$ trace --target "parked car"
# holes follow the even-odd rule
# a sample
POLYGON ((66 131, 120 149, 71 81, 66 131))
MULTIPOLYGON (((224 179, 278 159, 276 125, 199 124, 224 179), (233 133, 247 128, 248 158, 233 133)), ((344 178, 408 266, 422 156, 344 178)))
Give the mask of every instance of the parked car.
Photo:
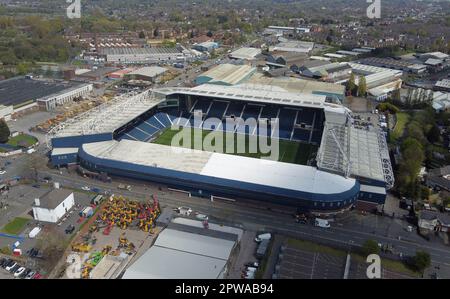
POLYGON ((5 170, 1 170, 0 173, 0 175, 3 175, 7 173, 5 170))
POLYGON ((38 272, 31 278, 34 279, 41 279, 42 277, 42 275, 38 272))
POLYGON ((81 189, 85 191, 90 191, 90 187, 86 186, 83 186, 81 189))
POLYGON ((26 269, 23 273, 19 275, 20 280, 21 279, 23 279, 29 274, 27 273, 31 272, 31 269, 26 269))
POLYGON ((5 267, 6 272, 7 271, 11 271, 11 269, 13 269, 17 264, 16 262, 12 261, 5 267))
POLYGON ((65 231, 66 234, 72 234, 74 232, 75 228, 75 226, 71 224, 71 225, 68 226, 65 231))
POLYGON ((14 276, 15 278, 16 276, 16 278, 20 276, 26 269, 25 267, 20 267, 15 271, 14 276))
POLYGON ((25 279, 32 279, 36 273, 35 271, 31 271, 26 275, 25 279))
POLYGON ((196 214, 195 218, 196 217, 199 221, 200 220, 204 221, 209 219, 210 218, 206 215, 202 214, 196 214))
POLYGON ((255 268, 259 267, 259 263, 257 262, 248 262, 250 263, 246 263, 245 266, 248 267, 257 267, 255 268))
POLYGON ((14 266, 8 271, 13 274, 22 266, 16 263, 15 266, 14 266))

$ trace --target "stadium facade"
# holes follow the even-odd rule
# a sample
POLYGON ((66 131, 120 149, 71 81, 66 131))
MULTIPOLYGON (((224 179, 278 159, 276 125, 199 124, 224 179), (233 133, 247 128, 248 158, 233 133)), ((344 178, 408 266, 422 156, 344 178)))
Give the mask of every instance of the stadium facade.
POLYGON ((160 183, 199 196, 238 199, 244 198, 294 207, 312 212, 325 213, 339 212, 349 208, 359 201, 375 204, 384 204, 387 189, 393 186, 393 176, 385 136, 377 129, 370 131, 354 128, 351 111, 327 96, 291 93, 279 87, 250 85, 222 86, 205 84, 194 88, 163 88, 132 95, 124 95, 74 118, 53 129, 48 136, 48 144, 52 149, 51 162, 56 166, 78 163, 90 171, 160 183), (211 131, 221 131, 249 136, 260 136, 264 134, 272 139, 291 141, 318 146, 317 155, 305 165, 198 150, 185 149, 151 143, 170 127, 200 128, 211 131), (226 120, 231 119, 257 119, 256 123, 229 126, 226 120), (265 133, 260 128, 261 123, 268 124, 269 130, 265 133), (194 121, 195 115, 202 117, 200 125, 194 121))

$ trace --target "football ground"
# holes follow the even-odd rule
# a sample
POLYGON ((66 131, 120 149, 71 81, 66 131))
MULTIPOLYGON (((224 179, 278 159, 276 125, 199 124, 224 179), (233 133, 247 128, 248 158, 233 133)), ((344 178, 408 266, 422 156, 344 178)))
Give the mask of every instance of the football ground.
POLYGON ((218 152, 255 158, 269 157, 274 150, 267 151, 278 146, 278 153, 276 161, 304 165, 310 165, 309 161, 314 160, 319 146, 280 139, 277 146, 275 141, 272 145, 270 138, 267 142, 265 139, 260 140, 260 137, 221 131, 209 131, 207 130, 184 128, 188 131, 181 132, 182 129, 173 130, 169 127, 151 142, 158 144, 172 146, 176 146, 200 150, 218 152), (259 142, 267 146, 265 150, 259 146, 259 142), (240 146, 238 151, 238 145, 245 145, 245 147, 240 146), (214 148, 207 148, 209 144, 214 148), (219 143, 222 139, 222 144, 219 143))

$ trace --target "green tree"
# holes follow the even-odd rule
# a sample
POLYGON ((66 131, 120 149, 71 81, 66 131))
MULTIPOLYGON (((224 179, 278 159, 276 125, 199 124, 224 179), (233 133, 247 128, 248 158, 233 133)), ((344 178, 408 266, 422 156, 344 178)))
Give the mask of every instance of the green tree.
POLYGON ((433 125, 430 129, 427 134, 427 138, 430 143, 435 143, 440 141, 441 137, 439 127, 438 129, 437 125, 433 125))
POLYGON ((366 96, 367 90, 367 86, 365 76, 361 76, 359 77, 358 88, 358 96, 366 96))
POLYGON ((0 121, 0 143, 4 143, 8 142, 10 135, 10 130, 8 126, 4 120, 2 118, 0 121))
POLYGON ((431 259, 430 254, 424 251, 417 251, 415 256, 414 256, 412 261, 414 266, 418 272, 423 273, 425 269, 427 269, 431 264, 431 259))
POLYGON ((351 93, 352 95, 356 87, 355 80, 355 75, 352 73, 350 76, 350 77, 347 83, 347 91, 351 93))
POLYGON ((379 254, 380 252, 380 247, 379 247, 377 242, 373 240, 369 240, 365 241, 362 247, 363 254, 367 256, 371 254, 379 254))

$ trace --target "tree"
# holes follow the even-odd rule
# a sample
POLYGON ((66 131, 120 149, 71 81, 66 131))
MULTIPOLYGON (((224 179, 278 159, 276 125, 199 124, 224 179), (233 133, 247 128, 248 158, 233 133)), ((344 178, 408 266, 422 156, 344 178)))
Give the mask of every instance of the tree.
POLYGON ((363 253, 367 256, 371 254, 379 254, 380 252, 380 247, 379 247, 377 242, 373 240, 368 240, 366 241, 365 241, 362 247, 362 249, 363 253))
POLYGON ((355 82, 355 77, 353 73, 350 76, 350 77, 347 83, 347 91, 351 93, 352 94, 356 87, 355 82))
POLYGON ((8 126, 4 120, 2 118, 0 121, 0 143, 4 143, 8 142, 10 135, 10 130, 8 126))
POLYGON ((366 96, 367 90, 367 86, 365 76, 361 76, 359 77, 358 92, 358 96, 366 96))
POLYGON ((144 31, 140 31, 139 36, 140 39, 145 39, 146 38, 145 33, 144 31))
POLYGON ((441 138, 439 127, 438 129, 437 125, 433 125, 430 129, 427 134, 427 138, 430 143, 435 143, 440 141, 440 136, 441 138))
POLYGON ((431 259, 430 254, 424 251, 417 251, 415 256, 413 257, 412 261, 414 266, 418 272, 423 273, 425 269, 427 269, 431 264, 431 259))

